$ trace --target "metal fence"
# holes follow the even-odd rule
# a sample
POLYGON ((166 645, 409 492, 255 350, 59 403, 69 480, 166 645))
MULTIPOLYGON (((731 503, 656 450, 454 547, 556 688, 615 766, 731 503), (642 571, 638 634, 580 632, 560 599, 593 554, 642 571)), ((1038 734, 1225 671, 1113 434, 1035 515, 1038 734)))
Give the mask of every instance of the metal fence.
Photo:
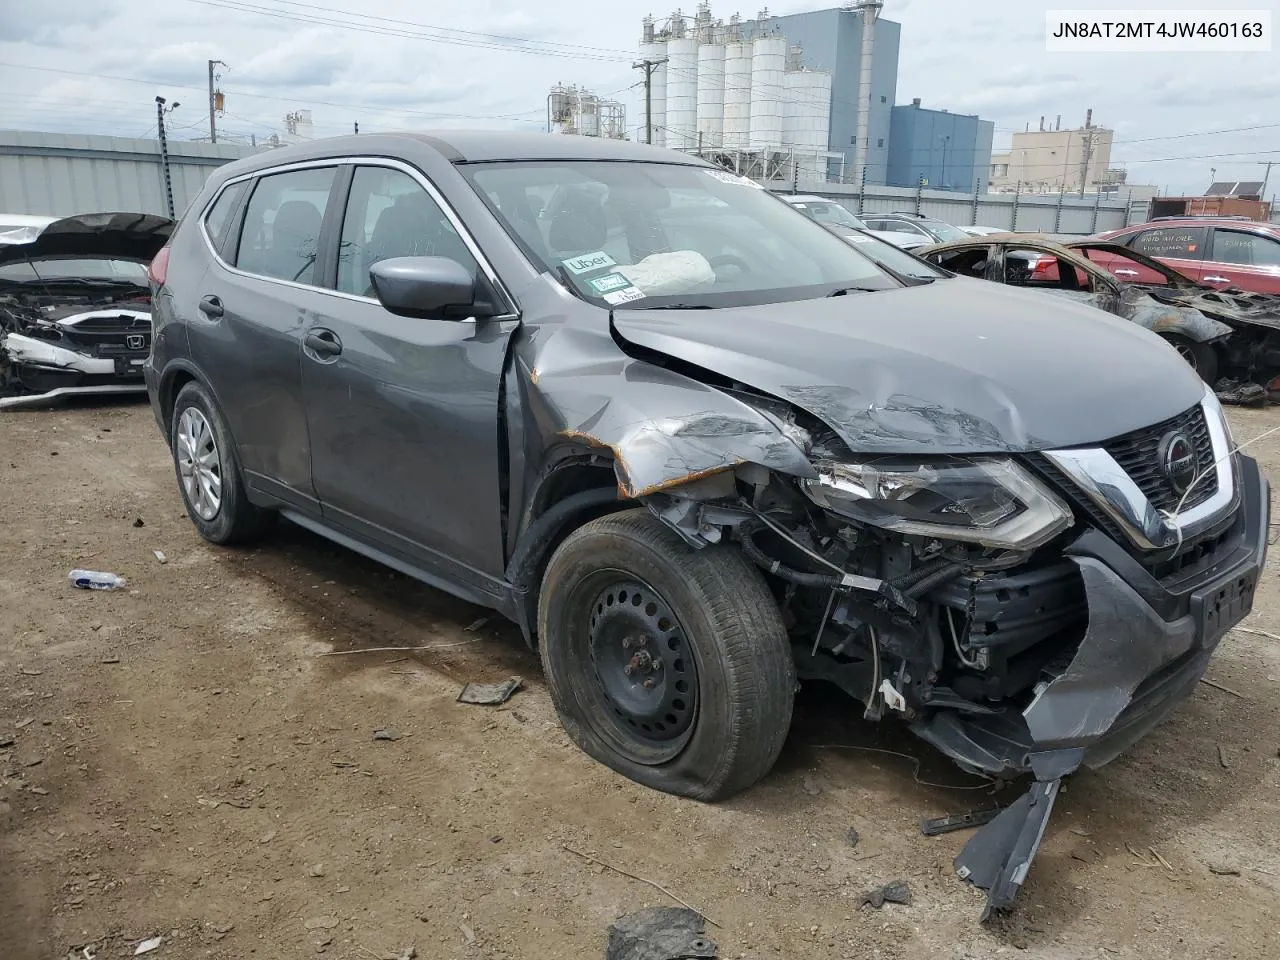
POLYGON ((960 226, 980 225, 1022 232, 1087 235, 1145 221, 1146 200, 1129 202, 1124 199, 1103 199, 1099 193, 1082 198, 1070 195, 962 193, 919 188, 829 183, 796 184, 773 181, 765 185, 771 190, 782 193, 796 192, 817 194, 838 201, 856 215, 896 212, 922 214, 960 226))
MULTIPOLYGON (((0 131, 0 213, 60 216, 91 212, 137 212, 167 215, 167 206, 158 140, 8 131, 0 131)), ((168 148, 175 212, 181 216, 216 167, 256 152, 256 148, 243 145, 169 141, 168 148)))

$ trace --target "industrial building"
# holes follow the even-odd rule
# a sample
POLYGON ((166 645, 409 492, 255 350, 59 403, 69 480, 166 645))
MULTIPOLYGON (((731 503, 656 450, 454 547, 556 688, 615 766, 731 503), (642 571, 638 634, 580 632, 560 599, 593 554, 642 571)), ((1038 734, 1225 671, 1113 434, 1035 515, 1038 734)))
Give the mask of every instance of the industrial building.
POLYGON ((600 97, 588 89, 570 85, 556 84, 552 88, 547 101, 547 132, 617 139, 625 139, 627 135, 625 107, 618 101, 600 97))
POLYGON ((995 124, 973 115, 956 114, 947 111, 922 108, 920 98, 915 98, 910 105, 893 107, 890 128, 887 184, 893 186, 925 186, 937 189, 950 189, 968 192, 979 190, 988 179, 995 124))
POLYGON ((798 177, 858 181, 883 183, 887 172, 890 113, 895 98, 900 24, 878 19, 882 0, 856 0, 837 8, 777 17, 764 10, 752 21, 733 15, 728 21, 713 19, 709 4, 701 3, 692 19, 677 11, 661 26, 648 17, 643 22, 639 59, 652 65, 648 123, 643 116, 637 133, 656 144, 709 156, 740 172, 765 179, 798 177))
POLYGON ((1113 130, 1092 124, 1092 110, 1088 110, 1084 127, 1062 130, 1060 115, 1051 127, 1046 127, 1045 118, 1041 117, 1038 131, 1014 132, 1010 150, 991 156, 990 189, 996 192, 1056 193, 1061 192, 1097 192, 1099 188, 1123 182, 1123 172, 1110 169, 1113 130))

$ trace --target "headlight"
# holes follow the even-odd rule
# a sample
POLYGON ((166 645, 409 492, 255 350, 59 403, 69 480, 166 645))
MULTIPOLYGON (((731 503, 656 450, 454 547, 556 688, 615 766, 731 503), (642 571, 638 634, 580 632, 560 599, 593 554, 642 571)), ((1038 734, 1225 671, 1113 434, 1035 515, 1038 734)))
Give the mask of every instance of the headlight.
POLYGON ((1072 524, 1071 511, 1016 463, 1002 458, 978 459, 942 457, 925 461, 883 457, 858 463, 816 462, 817 479, 801 481, 806 492, 819 505, 840 514, 898 533, 971 542, 993 548, 1028 550, 1042 545, 1072 524))

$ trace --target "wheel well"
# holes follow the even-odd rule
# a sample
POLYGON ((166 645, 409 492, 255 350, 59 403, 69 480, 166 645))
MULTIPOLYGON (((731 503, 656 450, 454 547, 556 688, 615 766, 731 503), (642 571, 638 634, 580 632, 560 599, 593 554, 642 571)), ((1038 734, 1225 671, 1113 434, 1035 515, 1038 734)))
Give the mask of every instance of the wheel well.
POLYGON ((196 379, 194 375, 185 370, 179 370, 167 378, 161 389, 159 399, 164 421, 165 434, 168 434, 172 420, 174 407, 177 395, 185 384, 196 379))
POLYGON ((587 461, 562 466, 543 481, 535 495, 530 521, 521 544, 512 559, 511 577, 518 591, 523 594, 519 614, 522 628, 531 647, 536 647, 536 626, 538 597, 544 572, 553 553, 573 531, 598 517, 635 506, 635 501, 621 498, 612 464, 608 459, 596 456, 587 461))

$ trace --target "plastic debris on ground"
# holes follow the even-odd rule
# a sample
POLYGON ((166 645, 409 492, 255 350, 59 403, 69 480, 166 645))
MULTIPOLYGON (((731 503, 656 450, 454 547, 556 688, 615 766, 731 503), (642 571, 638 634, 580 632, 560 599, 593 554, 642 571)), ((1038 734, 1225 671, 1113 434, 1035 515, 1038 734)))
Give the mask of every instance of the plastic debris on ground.
POLYGON ((867 892, 861 897, 860 906, 870 906, 878 910, 886 903, 893 903, 905 905, 911 905, 911 894, 907 880, 896 880, 867 892))
POLYGON ((128 581, 114 573, 76 569, 69 572, 68 579, 73 586, 80 589, 99 590, 115 590, 124 587, 128 581))
POLYGON ((152 551, 157 561, 161 564, 167 563, 167 558, 165 554, 157 549, 152 551))
POLYGON ((143 941, 138 944, 133 955, 136 956, 150 952, 160 947, 163 941, 162 937, 158 936, 143 941))
POLYGON ((694 910, 674 907, 655 907, 643 909, 620 918, 609 927, 605 953, 606 960, 703 960, 717 957, 718 945, 705 936, 706 919, 694 910))
POLYGON ((499 705, 506 702, 522 686, 522 677, 512 677, 500 683, 469 683, 465 685, 457 698, 457 702, 480 705, 499 705))
POLYGON ((1271 401, 1267 388, 1256 383, 1226 379, 1221 379, 1214 386, 1214 391, 1219 401, 1224 404, 1257 407, 1265 406, 1271 401))

